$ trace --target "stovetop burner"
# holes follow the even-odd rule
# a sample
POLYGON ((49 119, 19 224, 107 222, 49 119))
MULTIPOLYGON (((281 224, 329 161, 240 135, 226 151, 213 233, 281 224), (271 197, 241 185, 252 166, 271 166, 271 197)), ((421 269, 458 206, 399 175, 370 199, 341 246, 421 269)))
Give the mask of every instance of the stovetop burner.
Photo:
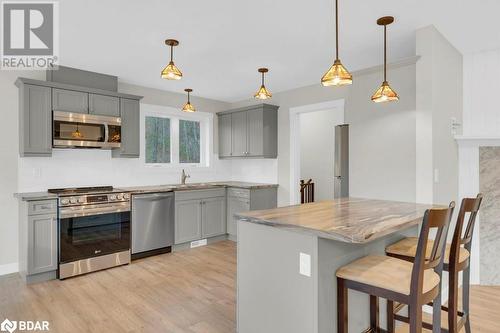
POLYGON ((98 186, 94 187, 82 187, 68 188, 48 189, 48 192, 51 193, 62 195, 86 194, 89 193, 111 192, 114 190, 112 186, 98 186))

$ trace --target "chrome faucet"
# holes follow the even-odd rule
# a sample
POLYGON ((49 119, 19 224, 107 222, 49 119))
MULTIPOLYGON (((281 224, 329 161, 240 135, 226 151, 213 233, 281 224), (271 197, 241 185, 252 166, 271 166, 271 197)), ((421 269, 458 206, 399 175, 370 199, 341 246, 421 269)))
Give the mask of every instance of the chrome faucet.
POLYGON ((189 176, 191 175, 186 174, 184 169, 182 169, 181 180, 181 184, 184 185, 186 184, 186 179, 191 177, 189 176))

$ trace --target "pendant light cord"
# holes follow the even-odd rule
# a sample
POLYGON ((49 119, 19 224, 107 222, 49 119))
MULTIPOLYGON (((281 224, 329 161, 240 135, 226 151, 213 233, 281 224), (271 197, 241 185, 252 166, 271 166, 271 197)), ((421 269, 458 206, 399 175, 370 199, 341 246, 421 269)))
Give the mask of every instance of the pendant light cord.
POLYGON ((387 35, 387 25, 384 25, 384 82, 386 82, 386 76, 387 58, 387 35))
POLYGON ((188 104, 190 104, 190 93, 188 90, 187 94, 188 92, 188 104))
POLYGON ((173 45, 171 45, 170 48, 171 48, 170 51, 171 60, 169 61, 173 62, 173 45))
POLYGON ((262 86, 264 86, 264 74, 266 73, 262 72, 262 86))
POLYGON ((335 11, 336 29, 336 60, 340 59, 339 58, 339 45, 338 26, 338 0, 336 0, 335 3, 335 11))

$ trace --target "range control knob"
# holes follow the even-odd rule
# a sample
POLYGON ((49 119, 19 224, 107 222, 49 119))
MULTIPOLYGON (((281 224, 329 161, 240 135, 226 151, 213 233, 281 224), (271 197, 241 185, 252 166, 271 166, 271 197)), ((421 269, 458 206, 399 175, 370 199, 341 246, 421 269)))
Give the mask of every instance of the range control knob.
POLYGON ((130 194, 126 193, 124 195, 123 193, 123 197, 126 201, 127 200, 130 198, 130 194))
POLYGON ((71 198, 70 199, 70 203, 72 204, 76 204, 77 203, 77 199, 73 197, 71 198))
POLYGON ((79 198, 78 199, 78 203, 85 203, 86 202, 85 198, 81 197, 79 198))
POLYGON ((65 198, 63 199, 61 199, 61 203, 62 205, 66 205, 69 204, 69 200, 65 198))
POLYGON ((123 194, 118 194, 117 197, 118 200, 123 200, 124 197, 123 194))
POLYGON ((114 194, 110 196, 110 200, 113 201, 115 201, 117 199, 116 194, 115 196, 114 194))

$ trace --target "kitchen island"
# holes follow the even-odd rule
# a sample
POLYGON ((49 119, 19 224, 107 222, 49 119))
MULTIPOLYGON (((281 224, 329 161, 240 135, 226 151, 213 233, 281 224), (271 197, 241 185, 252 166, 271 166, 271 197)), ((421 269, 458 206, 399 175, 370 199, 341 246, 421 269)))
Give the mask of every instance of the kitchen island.
MULTIPOLYGON (((237 214, 238 221, 237 268, 237 324, 239 333, 325 333, 337 332, 336 283, 335 273, 338 268, 360 257, 373 253, 383 254, 385 247, 407 236, 416 236, 425 211, 434 206, 411 203, 353 198, 344 198, 336 200, 237 214)), ((360 332, 369 327, 369 304, 367 295, 349 291, 349 332, 360 332)), ((385 303, 381 302, 381 325, 385 326, 385 303)))

